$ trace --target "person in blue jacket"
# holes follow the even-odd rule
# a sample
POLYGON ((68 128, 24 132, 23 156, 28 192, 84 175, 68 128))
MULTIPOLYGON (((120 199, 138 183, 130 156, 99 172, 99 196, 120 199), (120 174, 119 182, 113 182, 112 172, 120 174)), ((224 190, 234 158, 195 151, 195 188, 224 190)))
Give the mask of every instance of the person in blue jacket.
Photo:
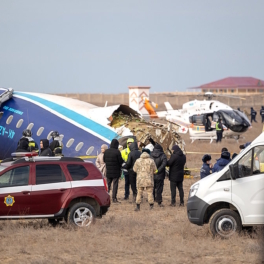
POLYGON ((226 151, 223 151, 221 154, 221 158, 217 160, 217 161, 214 166, 212 170, 213 173, 216 172, 220 171, 231 161, 230 156, 230 152, 226 151))
POLYGON ((212 164, 210 163, 211 161, 211 156, 207 154, 205 154, 202 159, 203 163, 203 164, 200 171, 200 175, 201 179, 211 174, 212 164))

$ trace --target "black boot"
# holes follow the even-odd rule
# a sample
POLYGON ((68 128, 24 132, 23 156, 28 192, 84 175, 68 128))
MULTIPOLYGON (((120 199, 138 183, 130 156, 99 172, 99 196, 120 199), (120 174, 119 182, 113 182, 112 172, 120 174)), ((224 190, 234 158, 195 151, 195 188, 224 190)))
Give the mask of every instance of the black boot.
POLYGON ((140 204, 136 204, 136 209, 135 207, 134 211, 140 211, 140 204))
POLYGON ((152 210, 154 206, 154 204, 150 204, 150 210, 152 210))
POLYGON ((116 199, 118 198, 113 198, 112 201, 112 203, 122 203, 116 199))

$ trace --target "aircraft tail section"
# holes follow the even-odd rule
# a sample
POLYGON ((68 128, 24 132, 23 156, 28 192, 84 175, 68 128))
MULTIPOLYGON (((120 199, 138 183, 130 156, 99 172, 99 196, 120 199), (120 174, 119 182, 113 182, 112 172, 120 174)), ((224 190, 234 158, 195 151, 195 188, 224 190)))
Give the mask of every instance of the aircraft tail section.
POLYGON ((165 106, 167 110, 167 111, 171 111, 174 110, 169 102, 164 102, 165 106))

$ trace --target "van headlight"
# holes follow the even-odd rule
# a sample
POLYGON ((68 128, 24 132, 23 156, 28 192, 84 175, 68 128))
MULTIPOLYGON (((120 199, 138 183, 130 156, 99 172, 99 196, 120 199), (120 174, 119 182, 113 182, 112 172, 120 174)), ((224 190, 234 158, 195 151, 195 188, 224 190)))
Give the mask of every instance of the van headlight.
POLYGON ((199 187, 199 183, 197 184, 196 184, 190 188, 189 197, 194 197, 192 196, 196 195, 197 192, 199 187))

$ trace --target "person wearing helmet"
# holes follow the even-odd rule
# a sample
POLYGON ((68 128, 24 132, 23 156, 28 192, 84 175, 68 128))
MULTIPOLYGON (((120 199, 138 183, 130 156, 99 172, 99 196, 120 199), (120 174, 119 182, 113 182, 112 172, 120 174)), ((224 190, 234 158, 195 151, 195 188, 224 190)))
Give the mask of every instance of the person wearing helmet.
POLYGON ((32 137, 32 133, 30 129, 25 129, 24 131, 23 129, 22 138, 19 140, 18 145, 17 147, 18 149, 21 144, 23 145, 23 143, 21 142, 24 142, 27 138, 28 142, 28 151, 33 152, 39 152, 39 148, 37 143, 36 143, 32 137))
POLYGON ((62 151, 63 145, 58 131, 53 131, 51 134, 51 136, 53 140, 50 144, 50 146, 49 146, 53 154, 53 156, 63 156, 62 153, 62 151))
POLYGON ((205 154, 202 159, 203 163, 203 164, 200 171, 200 175, 201 179, 206 177, 207 176, 211 174, 212 165, 211 162, 211 156, 207 154, 205 154))
MULTIPOLYGON (((130 190, 129 192, 130 183, 129 179, 129 175, 128 171, 123 170, 123 172, 125 180, 125 191, 124 200, 128 200, 129 198, 130 190)), ((134 139, 132 138, 128 138, 127 141, 127 148, 123 149, 121 152, 122 159, 123 159, 125 163, 127 162, 128 156, 130 152, 130 148, 129 147, 134 141, 134 139)))

